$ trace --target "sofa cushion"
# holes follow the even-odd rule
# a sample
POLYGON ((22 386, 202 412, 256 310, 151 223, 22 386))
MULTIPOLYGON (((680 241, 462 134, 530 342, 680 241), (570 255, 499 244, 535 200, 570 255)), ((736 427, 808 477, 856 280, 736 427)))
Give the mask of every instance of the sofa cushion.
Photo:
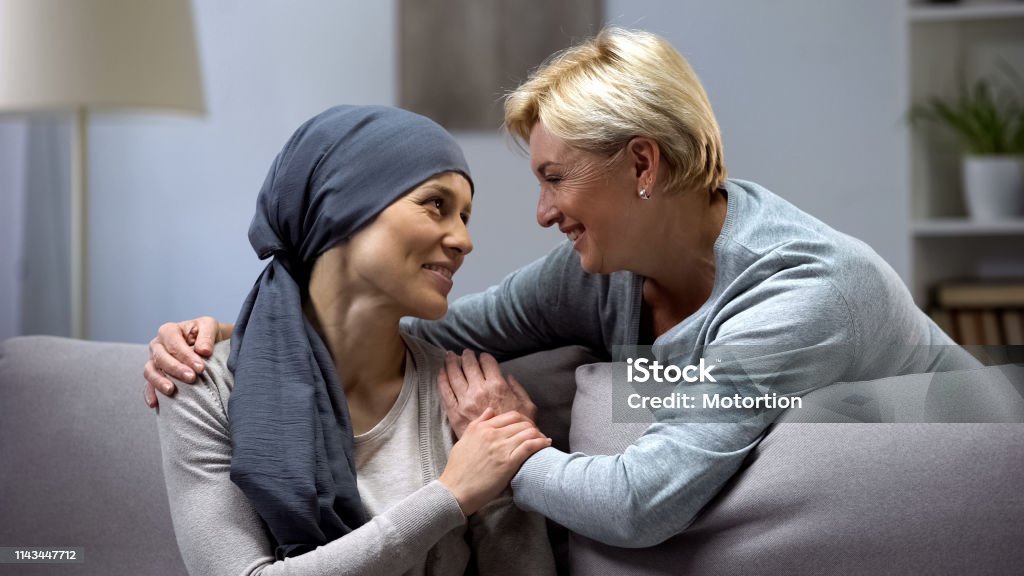
MULTIPOLYGON (((22 337, 0 342, 0 529, 0 546, 55 546, 83 548, 84 561, 63 573, 82 575, 181 575, 187 573, 177 550, 164 487, 155 412, 147 408, 142 399, 142 367, 149 353, 144 345, 98 343, 51 337, 22 337)), ((58 573, 60 566, 20 564, 16 573, 25 575, 58 573)))
MULTIPOLYGON (((771 428, 737 473, 685 532, 653 548, 619 549, 576 535, 571 536, 571 570, 574 575, 668 574, 908 574, 1015 573, 1024 562, 1024 497, 1020 471, 1024 469, 1024 426, 1017 424, 803 424, 779 424, 771 428)), ((644 432, 645 424, 612 423, 611 364, 593 364, 577 370, 577 392, 572 409, 571 450, 592 454, 617 454, 644 432)))

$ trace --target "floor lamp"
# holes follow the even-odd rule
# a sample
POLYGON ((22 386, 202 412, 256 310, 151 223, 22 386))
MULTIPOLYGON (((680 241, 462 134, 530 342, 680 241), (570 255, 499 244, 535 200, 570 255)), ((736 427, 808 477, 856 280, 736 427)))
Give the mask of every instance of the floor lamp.
POLYGON ((155 110, 204 114, 204 105, 190 0, 0 0, 0 112, 22 113, 64 111, 75 114, 72 139, 70 288, 72 337, 87 338, 89 333, 88 304, 88 127, 90 111, 155 110))

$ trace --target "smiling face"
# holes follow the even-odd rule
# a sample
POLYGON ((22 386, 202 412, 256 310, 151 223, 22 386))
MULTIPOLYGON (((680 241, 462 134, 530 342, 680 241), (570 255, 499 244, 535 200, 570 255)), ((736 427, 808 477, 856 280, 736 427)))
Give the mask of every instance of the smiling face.
POLYGON ((448 310, 447 296, 453 286, 452 278, 473 246, 467 228, 472 202, 471 186, 465 177, 457 173, 446 173, 423 183, 393 203, 346 243, 338 247, 342 252, 341 274, 348 297, 361 294, 402 316, 413 316, 430 319, 441 318, 448 310))
POLYGON ((627 269, 630 261, 630 246, 642 245, 643 239, 638 236, 636 215, 638 210, 636 190, 642 174, 638 174, 631 153, 625 149, 609 157, 574 148, 547 131, 539 121, 530 132, 531 167, 541 186, 537 210, 537 221, 543 227, 557 226, 573 243, 583 269, 591 273, 607 273, 627 269))

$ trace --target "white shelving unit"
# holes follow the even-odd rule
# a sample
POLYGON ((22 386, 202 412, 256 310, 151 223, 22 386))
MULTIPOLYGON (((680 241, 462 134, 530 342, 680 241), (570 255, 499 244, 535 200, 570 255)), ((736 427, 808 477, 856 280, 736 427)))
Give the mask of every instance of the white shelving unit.
MULTIPOLYGON (((994 222, 977 222, 967 218, 961 192, 960 153, 950 135, 938 127, 914 127, 910 138, 911 236, 912 277, 911 288, 918 305, 928 306, 931 287, 937 282, 950 279, 1024 276, 1024 218, 994 222)), ((968 0, 954 4, 930 4, 922 0, 908 0, 905 21, 908 43, 908 107, 930 96, 955 98, 960 87, 982 77, 993 77, 1000 59, 1024 75, 1024 0, 968 0)))

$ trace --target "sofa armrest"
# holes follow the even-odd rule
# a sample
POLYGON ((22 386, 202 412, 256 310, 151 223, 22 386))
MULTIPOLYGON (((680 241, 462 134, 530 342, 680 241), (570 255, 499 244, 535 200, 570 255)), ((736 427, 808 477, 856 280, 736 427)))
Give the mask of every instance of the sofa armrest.
MULTIPOLYGON (((144 345, 89 342, 61 338, 36 336, 12 338, 0 344, 0 475, 0 546, 58 546, 83 548, 84 562, 68 572, 83 575, 182 575, 186 573, 176 545, 164 487, 155 412, 147 408, 142 399, 142 367, 149 353, 144 345)), ((19 574, 54 574, 54 565, 19 565, 19 574)))

